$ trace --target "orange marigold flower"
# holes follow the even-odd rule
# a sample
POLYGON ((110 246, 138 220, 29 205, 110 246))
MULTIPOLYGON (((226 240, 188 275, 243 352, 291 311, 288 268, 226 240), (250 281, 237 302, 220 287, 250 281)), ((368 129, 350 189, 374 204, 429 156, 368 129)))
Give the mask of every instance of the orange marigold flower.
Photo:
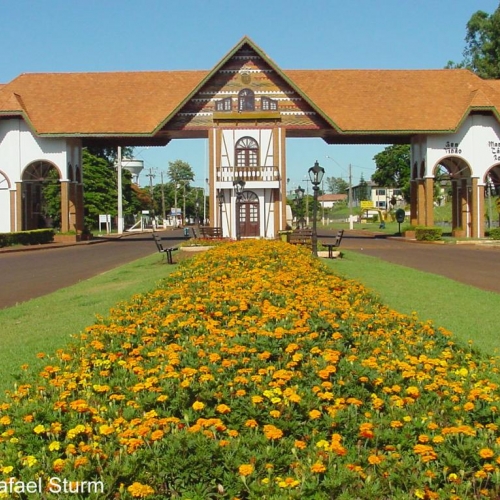
POLYGON ((151 440, 154 441, 160 440, 163 438, 164 434, 165 433, 161 430, 155 430, 151 435, 151 440))
POLYGON ((295 447, 299 449, 303 449, 307 446, 305 442, 301 440, 295 440, 294 445, 295 447))
POLYGON ((316 473, 322 473, 326 471, 326 468, 324 464, 320 462, 315 462, 310 468, 311 472, 316 473))
POLYGON ((321 416, 321 412, 315 409, 309 412, 309 415, 310 419, 314 420, 320 418, 321 416))
POLYGON ((254 470, 254 469, 253 465, 249 464, 243 464, 239 466, 239 474, 242 476, 247 476, 251 474, 254 470))
POLYGON ((373 455, 373 454, 368 457, 368 462, 372 465, 377 465, 383 462, 385 459, 383 456, 379 455, 373 455))
POLYGON ((272 440, 280 439, 283 435, 283 432, 279 429, 273 425, 265 425, 264 428, 264 433, 266 438, 272 440))
POLYGON ((259 426, 258 425, 257 421, 253 419, 250 419, 246 421, 244 425, 247 427, 251 428, 255 428, 259 426))
POLYGON ((488 448, 484 448, 479 451, 479 455, 484 459, 492 458, 494 455, 494 451, 488 448))
POLYGON ((224 404, 219 404, 216 408, 217 413, 226 414, 231 412, 231 408, 228 406, 224 404))

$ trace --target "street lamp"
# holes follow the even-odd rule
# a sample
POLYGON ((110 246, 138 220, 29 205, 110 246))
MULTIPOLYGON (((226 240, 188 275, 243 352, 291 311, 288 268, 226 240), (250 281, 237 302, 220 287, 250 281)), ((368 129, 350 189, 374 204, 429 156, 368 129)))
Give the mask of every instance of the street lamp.
POLYGON ((224 195, 222 190, 221 188, 218 192, 217 197, 219 204, 219 223, 220 227, 221 237, 223 237, 223 218, 222 220, 223 214, 222 209, 224 201, 224 195))
POLYGON ((236 193, 236 215, 237 213, 236 222, 236 230, 237 240, 241 239, 240 216, 241 201, 243 190, 245 186, 245 181, 238 179, 232 183, 236 193))
POLYGON ((299 229, 301 224, 301 222, 303 226, 303 218, 302 216, 299 220, 298 214, 299 216, 299 210, 304 194, 305 190, 299 185, 297 189, 295 189, 295 201, 297 209, 297 229, 299 229))
POLYGON ((319 165, 318 161, 316 161, 313 167, 308 170, 309 177, 313 187, 314 200, 313 215, 312 245, 312 252, 314 256, 318 256, 317 249, 317 207, 319 187, 322 181, 325 172, 324 168, 319 165))
POLYGON ((198 195, 195 202, 195 209, 196 225, 199 229, 199 210, 200 206, 198 198, 198 195))

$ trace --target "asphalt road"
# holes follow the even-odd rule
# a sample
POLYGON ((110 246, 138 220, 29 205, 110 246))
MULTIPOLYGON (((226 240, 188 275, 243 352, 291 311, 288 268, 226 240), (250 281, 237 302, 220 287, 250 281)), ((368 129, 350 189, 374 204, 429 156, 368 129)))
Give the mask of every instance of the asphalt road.
MULTIPOLYGON (((0 252, 0 309, 8 307, 55 291, 145 256, 155 253, 156 249, 150 233, 143 233, 120 238, 111 238, 99 244, 85 244, 67 247, 11 252, 0 252)), ((399 239, 375 237, 373 235, 346 231, 340 250, 350 250, 363 253, 398 264, 441 275, 480 288, 500 293, 500 247, 491 247, 475 245, 447 245, 412 243, 399 239)), ((162 238, 174 244, 184 240, 182 230, 161 232, 162 238)), ((319 240, 330 238, 334 238, 335 232, 319 231, 319 240)), ((398 279, 396 273, 387 279, 398 279)))

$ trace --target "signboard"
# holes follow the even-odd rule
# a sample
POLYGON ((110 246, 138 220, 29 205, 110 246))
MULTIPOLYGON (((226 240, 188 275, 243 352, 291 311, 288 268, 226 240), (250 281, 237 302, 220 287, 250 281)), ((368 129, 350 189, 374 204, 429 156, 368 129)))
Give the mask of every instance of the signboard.
POLYGON ((171 216, 178 216, 182 215, 182 212, 180 208, 176 208, 172 207, 170 211, 171 216))
POLYGON ((369 209, 374 208, 374 206, 373 201, 365 200, 360 202, 360 207, 363 209, 369 209))
POLYGON ((104 224, 108 235, 111 231, 111 215, 109 214, 100 214, 99 217, 99 231, 101 231, 101 227, 103 223, 104 224))

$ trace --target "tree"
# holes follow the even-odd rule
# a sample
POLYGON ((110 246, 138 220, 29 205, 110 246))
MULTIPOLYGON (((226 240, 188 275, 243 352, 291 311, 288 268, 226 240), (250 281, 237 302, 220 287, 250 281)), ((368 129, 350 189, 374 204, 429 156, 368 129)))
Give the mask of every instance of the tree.
POLYGON ((374 156, 374 160, 377 168, 371 178, 372 181, 381 187, 396 188, 400 189, 404 198, 408 201, 410 197, 410 177, 411 173, 410 158, 410 145, 393 145, 386 148, 381 152, 374 156))
POLYGON ((167 175, 171 182, 175 184, 186 182, 194 180, 194 174, 192 169, 190 165, 186 162, 178 159, 172 162, 169 162, 169 166, 167 171, 167 175))
POLYGON ((327 187, 327 191, 333 194, 344 194, 348 192, 349 184, 343 179, 339 177, 327 177, 326 179, 327 187))
POLYGON ((474 13, 466 25, 466 36, 465 38, 466 46, 463 52, 464 58, 462 62, 458 63, 451 61, 447 63, 447 68, 465 68, 469 69, 481 77, 487 79, 500 79, 500 5, 492 15, 480 10, 474 13))
POLYGON ((369 191, 367 182, 364 178, 363 174, 361 174, 358 189, 358 199, 359 201, 368 200, 370 199, 369 191))

